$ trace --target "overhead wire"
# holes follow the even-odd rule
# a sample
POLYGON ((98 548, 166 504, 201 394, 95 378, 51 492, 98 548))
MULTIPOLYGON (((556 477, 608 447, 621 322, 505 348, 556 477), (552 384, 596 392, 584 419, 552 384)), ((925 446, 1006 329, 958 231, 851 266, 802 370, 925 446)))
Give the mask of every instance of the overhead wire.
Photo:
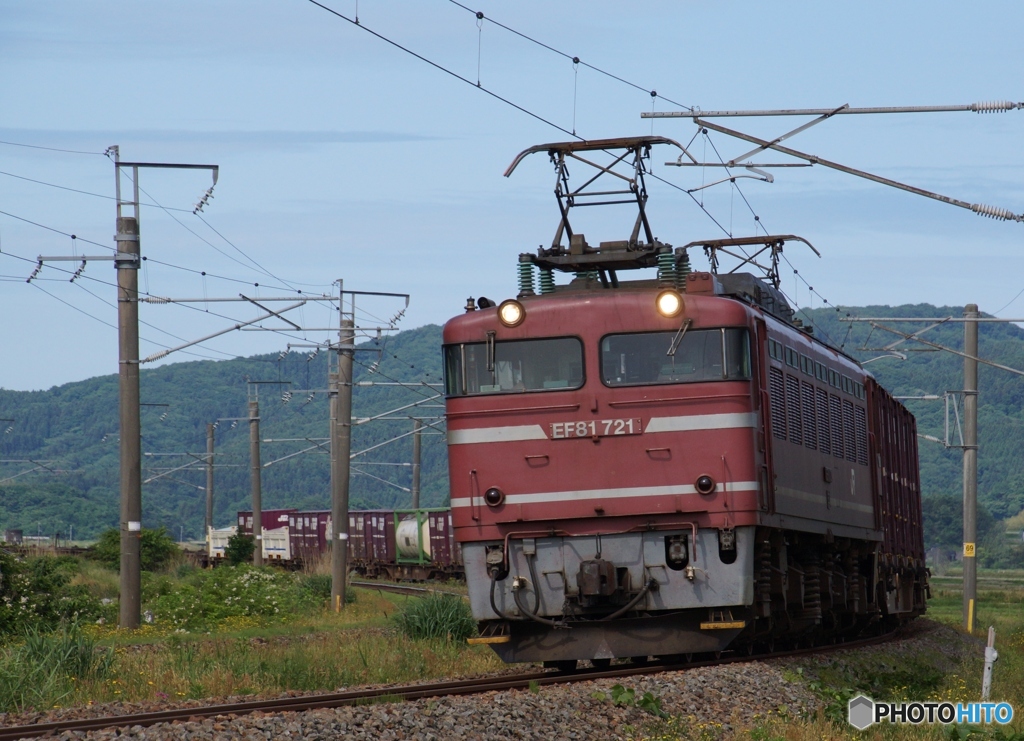
MULTIPOLYGON (((68 233, 52 227, 47 226, 23 217, 18 216, 9 212, 0 210, 0 214, 4 215, 29 224, 75 239, 112 251, 117 251, 115 248, 80 237, 74 234, 68 233)), ((2 253, 6 255, 11 253, 2 253)))
MULTIPOLYGON (((309 2, 367 32, 383 41, 464 82, 483 91, 518 110, 562 132, 581 140, 585 138, 517 104, 421 55, 369 28, 362 23, 334 10, 315 0, 309 2)), ((542 47, 571 60, 633 87, 648 92, 652 97, 659 97, 674 105, 693 111, 692 107, 681 104, 636 84, 581 61, 576 57, 568 54, 488 17, 489 22, 542 47)), ((707 209, 702 202, 684 188, 648 171, 648 176, 688 195, 697 207, 728 237, 732 236, 731 231, 723 226, 707 209)), ((767 230, 741 188, 732 180, 731 185, 739 195, 755 220, 755 234, 759 226, 767 234, 767 230)), ((731 176, 731 172, 714 143, 701 127, 691 140, 691 144, 700 133, 704 133, 722 165, 731 176)), ((454 0, 448 1, 481 19, 486 16, 454 0)), ((800 275, 785 257, 784 258, 796 275, 800 275)), ((812 292, 827 304, 827 300, 818 293, 812 292)), ((831 337, 822 330, 822 334, 834 343, 831 337)), ((808 316, 812 326, 816 326, 813 320, 808 316)))
POLYGON ((115 330, 118 330, 118 326, 99 318, 80 308, 51 293, 38 284, 32 283, 33 286, 51 298, 52 298, 74 310, 102 324, 115 330))
MULTIPOLYGON (((154 330, 162 333, 172 338, 181 342, 187 342, 187 340, 140 318, 139 323, 154 330)), ((80 289, 110 308, 117 309, 116 305, 91 291, 79 282, 74 283, 80 289)), ((213 360, 216 360, 216 358, 193 351, 183 350, 181 352, 197 357, 213 360)), ((140 339, 166 349, 171 346, 140 336, 140 339)), ((215 352, 228 358, 236 357, 232 354, 214 348, 208 348, 209 351, 215 352)))
MULTIPOLYGON (((195 311, 207 314, 237 324, 241 322, 242 320, 217 312, 203 309, 186 303, 176 304, 176 305, 195 311)), ((79 277, 83 280, 89 280, 109 287, 118 288, 117 284, 112 282, 96 278, 84 274, 79 277)), ((2 252, 1 255, 34 264, 38 264, 37 261, 8 252, 2 252)), ((267 328, 267 331, 283 334, 291 339, 304 339, 286 334, 284 330, 276 330, 271 328, 267 328)), ((50 265, 49 269, 64 273, 68 275, 73 275, 72 271, 50 265)), ((140 336, 140 339, 145 339, 146 341, 169 350, 169 346, 140 336)), ((207 357, 209 356, 197 355, 194 351, 190 352, 185 350, 180 350, 179 352, 200 357, 207 357)), ((141 295, 149 296, 151 295, 140 291, 141 295)), ((33 281, 38 280, 38 278, 34 278, 33 281)), ((111 327, 115 325, 107 325, 111 327)), ((164 332, 166 330, 158 330, 164 332)))
MULTIPOLYGON (((482 85, 478 85, 472 81, 434 61, 371 29, 357 19, 353 19, 315 0, 307 0, 312 4, 320 8, 437 69, 475 88, 480 90, 523 113, 554 128, 578 140, 585 141, 585 137, 501 96, 482 85)), ((687 194, 700 209, 706 215, 728 236, 729 231, 714 218, 701 202, 685 189, 652 173, 647 173, 656 180, 687 194)), ((571 60, 576 58, 503 24, 491 21, 509 31, 571 60)), ((583 62, 585 66, 649 94, 657 92, 643 87, 583 62)), ((693 109, 663 96, 657 95, 670 103, 689 110, 693 109)), ((467 11, 477 13, 466 6, 450 0, 455 4, 467 11)))
POLYGON ((271 273, 260 267, 256 268, 241 261, 225 252, 211 242, 200 235, 184 223, 179 219, 151 195, 140 186, 138 186, 140 191, 153 201, 158 207, 166 212, 170 218, 180 225, 180 226, 226 258, 250 270, 254 270, 277 280, 281 280, 271 273))
MULTIPOLYGON (((4 171, 0 171, 1 175, 58 189, 113 201, 117 200, 115 196, 110 196, 60 185, 19 175, 4 171)), ((186 212, 189 210, 177 208, 173 208, 169 210, 186 212)), ((139 205, 150 207, 155 207, 155 204, 142 203, 139 205)))
POLYGON ((693 111, 693 107, 685 105, 659 94, 655 90, 639 85, 582 60, 578 56, 567 53, 489 17, 480 12, 472 9, 456 0, 449 0, 450 3, 474 15, 480 20, 488 22, 523 39, 565 58, 571 61, 576 65, 581 65, 593 71, 646 93, 653 98, 659 98, 682 109, 693 111))
POLYGON ((94 151, 87 151, 64 149, 7 141, 0 141, 0 144, 5 145, 43 150, 66 153, 101 156, 105 156, 104 152, 94 151))
POLYGON ((341 19, 406 53, 474 88, 479 90, 533 118, 554 128, 570 136, 583 140, 584 139, 565 128, 524 107, 519 105, 484 86, 480 85, 436 62, 371 29, 364 24, 337 11, 315 0, 307 0, 312 4, 341 19))

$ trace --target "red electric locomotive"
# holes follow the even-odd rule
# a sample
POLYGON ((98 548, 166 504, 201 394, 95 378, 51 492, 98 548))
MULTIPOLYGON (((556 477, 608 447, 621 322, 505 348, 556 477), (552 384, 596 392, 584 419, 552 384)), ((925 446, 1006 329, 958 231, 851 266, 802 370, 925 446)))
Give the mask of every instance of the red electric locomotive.
POLYGON ((541 661, 557 664, 710 652, 782 641, 829 640, 922 614, 926 591, 915 421, 855 360, 816 339, 797 319, 778 289, 775 261, 787 236, 700 242, 675 250, 653 238, 647 219, 643 171, 652 144, 675 143, 658 136, 537 146, 519 156, 509 171, 529 152, 548 152, 556 166, 561 220, 552 247, 519 256, 519 298, 501 303, 471 299, 464 313, 445 324, 444 337, 451 505, 480 642, 490 644, 504 661, 541 661), (633 166, 620 193, 639 210, 630 239, 591 246, 570 224, 569 211, 590 196, 614 200, 616 192, 568 188, 567 159, 591 163, 581 152, 625 150, 614 162, 633 166), (700 245, 712 256, 751 247, 773 260, 768 282, 747 274, 689 273, 688 249, 700 245), (620 271, 656 267, 656 278, 620 282, 620 271), (575 273, 571 283, 555 286, 553 271, 575 273))

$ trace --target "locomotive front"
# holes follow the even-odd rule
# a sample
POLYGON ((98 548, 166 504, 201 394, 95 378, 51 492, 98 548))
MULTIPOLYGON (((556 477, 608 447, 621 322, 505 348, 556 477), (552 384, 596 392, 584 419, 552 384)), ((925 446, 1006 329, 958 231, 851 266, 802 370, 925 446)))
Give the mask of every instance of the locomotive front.
POLYGON ((583 274, 566 287, 471 311, 448 322, 444 332, 450 478, 454 527, 462 546, 473 614, 482 626, 480 642, 489 643, 504 660, 562 662, 723 650, 743 628, 753 596, 754 536, 758 495, 757 416, 752 400, 749 309, 735 300, 678 291, 666 281, 636 281, 608 291, 594 275, 583 274))

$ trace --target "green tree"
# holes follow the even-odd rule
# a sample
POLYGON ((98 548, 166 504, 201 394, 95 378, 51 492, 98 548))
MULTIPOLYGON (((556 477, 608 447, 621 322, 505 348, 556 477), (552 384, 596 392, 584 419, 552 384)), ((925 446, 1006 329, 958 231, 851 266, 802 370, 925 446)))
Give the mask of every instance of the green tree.
MULTIPOLYGON (((926 549, 937 546, 958 551, 963 543, 963 505, 962 498, 958 496, 930 496, 922 498, 922 506, 924 518, 924 530, 926 549)), ((977 542, 982 542, 999 533, 1000 525, 980 502, 977 508, 976 518, 977 542)))
MULTIPOLYGON (((179 551, 177 545, 163 527, 154 529, 144 528, 141 532, 141 569, 147 571, 156 571, 168 563, 179 551)), ((120 531, 114 527, 102 532, 97 542, 90 549, 92 558, 112 569, 119 570, 120 564, 120 531)))
POLYGON ((247 563, 252 560, 255 548, 255 540, 253 536, 240 533, 237 533, 230 537, 225 548, 225 557, 231 565, 239 565, 243 563, 247 563))

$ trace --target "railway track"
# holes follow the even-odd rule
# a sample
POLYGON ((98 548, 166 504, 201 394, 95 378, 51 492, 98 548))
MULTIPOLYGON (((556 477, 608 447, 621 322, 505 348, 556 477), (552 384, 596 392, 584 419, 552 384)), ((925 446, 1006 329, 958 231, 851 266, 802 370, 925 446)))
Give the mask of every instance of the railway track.
POLYGON ((566 672, 549 670, 510 675, 356 690, 197 707, 179 708, 137 714, 79 719, 0 728, 0 741, 112 728, 146 727, 161 723, 183 722, 244 715, 256 712, 270 714, 332 708, 384 700, 413 700, 453 695, 467 695, 495 691, 522 690, 534 687, 610 678, 614 679, 717 665, 799 656, 841 649, 852 649, 878 644, 892 639, 898 631, 879 636, 810 648, 804 648, 757 654, 729 655, 680 663, 627 664, 566 672))
POLYGON ((429 587, 420 587, 386 582, 364 581, 355 581, 351 580, 347 583, 352 586, 413 596, 425 596, 435 593, 464 597, 461 593, 429 587))

